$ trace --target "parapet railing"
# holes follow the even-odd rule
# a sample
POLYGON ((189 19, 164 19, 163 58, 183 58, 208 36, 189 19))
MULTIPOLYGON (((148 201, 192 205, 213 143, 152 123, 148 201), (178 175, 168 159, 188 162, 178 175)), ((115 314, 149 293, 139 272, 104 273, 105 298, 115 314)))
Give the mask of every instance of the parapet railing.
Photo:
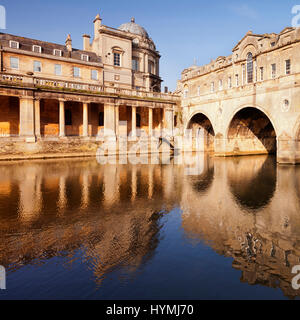
POLYGON ((177 95, 169 94, 157 92, 151 92, 132 89, 127 89, 93 84, 61 80, 56 80, 44 78, 41 78, 24 75, 9 74, 5 73, 6 74, 0 74, 0 84, 8 84, 18 86, 16 85, 38 88, 46 88, 56 90, 60 90, 89 93, 108 94, 120 96, 127 96, 141 98, 149 98, 165 100, 177 102, 181 98, 177 95))

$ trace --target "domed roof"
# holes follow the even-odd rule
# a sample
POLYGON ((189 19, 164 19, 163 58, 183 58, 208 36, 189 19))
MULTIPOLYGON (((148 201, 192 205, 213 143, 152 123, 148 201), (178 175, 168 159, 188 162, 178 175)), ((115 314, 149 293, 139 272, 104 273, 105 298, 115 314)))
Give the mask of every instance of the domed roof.
POLYGON ((138 24, 135 23, 135 19, 133 18, 132 17, 131 22, 127 23, 121 25, 118 29, 122 31, 128 32, 139 35, 144 37, 149 38, 149 36, 146 30, 138 24))

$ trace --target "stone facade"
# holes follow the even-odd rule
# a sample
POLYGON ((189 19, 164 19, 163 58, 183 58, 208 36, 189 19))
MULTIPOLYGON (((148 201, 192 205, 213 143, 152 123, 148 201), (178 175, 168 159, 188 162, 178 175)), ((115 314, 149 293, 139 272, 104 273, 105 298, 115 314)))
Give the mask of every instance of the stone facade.
POLYGON ((267 34, 259 35, 248 32, 244 38, 235 46, 231 55, 227 57, 220 57, 205 66, 193 66, 183 71, 182 78, 178 83, 177 93, 182 94, 182 107, 181 116, 183 129, 193 129, 194 138, 203 131, 209 142, 207 147, 217 155, 222 156, 273 153, 277 151, 278 161, 282 163, 300 163, 299 135, 300 129, 300 75, 300 58, 299 53, 300 43, 300 29, 287 28, 278 34, 267 34))

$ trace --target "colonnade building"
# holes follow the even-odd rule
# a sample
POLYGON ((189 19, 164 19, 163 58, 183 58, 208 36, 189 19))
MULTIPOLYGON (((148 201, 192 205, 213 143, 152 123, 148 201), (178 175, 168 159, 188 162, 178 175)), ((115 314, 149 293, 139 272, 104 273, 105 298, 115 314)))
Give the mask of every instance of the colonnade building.
POLYGON ((64 45, 46 42, 3 33, 0 34, 1 55, 0 62, 0 143, 1 147, 0 157, 26 157, 29 153, 33 156, 47 154, 55 149, 65 153, 94 153, 102 142, 108 138, 116 141, 120 135, 130 135, 133 139, 139 136, 139 132, 145 132, 151 136, 159 135, 163 128, 173 129, 173 121, 174 109, 180 98, 168 93, 161 93, 161 79, 159 75, 160 54, 146 30, 132 20, 116 29, 103 25, 101 18, 98 14, 94 20, 94 36, 83 35, 83 51, 73 48, 71 35, 68 35, 64 45))

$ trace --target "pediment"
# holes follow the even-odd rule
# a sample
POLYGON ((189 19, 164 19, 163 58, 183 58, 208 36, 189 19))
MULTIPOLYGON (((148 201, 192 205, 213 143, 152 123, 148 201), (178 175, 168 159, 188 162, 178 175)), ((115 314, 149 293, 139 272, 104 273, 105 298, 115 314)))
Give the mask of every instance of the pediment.
POLYGON ((260 35, 253 34, 250 30, 238 43, 233 49, 233 52, 240 50, 242 50, 246 47, 251 44, 255 47, 258 48, 258 46, 257 41, 263 37, 264 36, 260 35))

